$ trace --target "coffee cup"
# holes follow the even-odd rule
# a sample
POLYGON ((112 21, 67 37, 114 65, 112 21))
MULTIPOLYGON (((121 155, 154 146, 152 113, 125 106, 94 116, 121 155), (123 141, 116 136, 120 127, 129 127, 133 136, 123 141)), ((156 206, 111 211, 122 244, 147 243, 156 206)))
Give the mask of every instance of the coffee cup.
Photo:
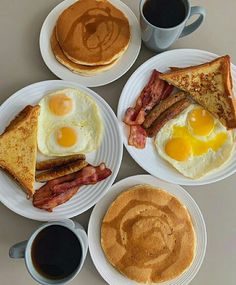
POLYGON ((205 9, 199 6, 195 6, 191 7, 189 1, 187 0, 140 0, 140 16, 141 34, 144 45, 155 52, 160 52, 164 51, 170 47, 177 39, 185 36, 195 31, 202 23, 205 17, 206 13, 205 9), (188 25, 187 26, 187 21, 194 15, 198 15, 198 17, 195 21, 188 25))
POLYGON ((56 284, 57 285, 66 283, 74 278, 80 271, 85 260, 88 248, 88 242, 86 232, 80 224, 71 220, 63 220, 61 221, 57 221, 49 222, 40 226, 30 237, 27 241, 20 242, 12 246, 9 251, 9 256, 12 258, 24 258, 27 270, 34 279, 41 284, 46 285, 56 284))

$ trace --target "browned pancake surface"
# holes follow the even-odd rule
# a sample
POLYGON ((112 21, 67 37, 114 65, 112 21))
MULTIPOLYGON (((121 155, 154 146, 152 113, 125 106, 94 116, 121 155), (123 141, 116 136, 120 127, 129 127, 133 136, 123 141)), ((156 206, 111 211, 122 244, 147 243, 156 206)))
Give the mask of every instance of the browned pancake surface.
POLYGON ((117 59, 109 64, 105 65, 89 66, 78 64, 74 62, 67 58, 65 54, 63 52, 57 40, 56 35, 56 30, 55 27, 51 36, 51 46, 53 53, 55 57, 59 62, 70 70, 75 73, 78 73, 84 75, 93 75, 109 69, 113 67, 119 59, 117 59))
POLYGON ((137 185, 120 194, 112 204, 103 219, 101 230, 101 244, 104 252, 107 258, 112 265, 123 274, 129 278, 138 282, 151 283, 163 282, 175 278, 185 271, 191 264, 193 260, 195 252, 195 235, 190 216, 185 206, 181 204, 179 200, 165 191, 155 188, 149 185, 137 185))
POLYGON ((106 0, 79 0, 62 12, 58 19, 56 26, 56 30, 58 42, 64 53, 69 59, 76 63, 86 65, 102 65, 109 64, 121 55, 127 48, 130 38, 130 33, 129 22, 123 13, 106 0))

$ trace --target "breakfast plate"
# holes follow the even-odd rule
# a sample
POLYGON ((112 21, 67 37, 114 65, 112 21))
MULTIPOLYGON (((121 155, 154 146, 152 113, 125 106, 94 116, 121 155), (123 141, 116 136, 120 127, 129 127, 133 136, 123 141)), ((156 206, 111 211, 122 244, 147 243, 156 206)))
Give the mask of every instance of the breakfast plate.
POLYGON ((35 208, 32 204, 31 200, 26 199, 26 195, 14 180, 9 177, 2 171, 0 171, 0 201, 11 210, 27 218, 43 221, 70 218, 79 214, 85 211, 91 207, 102 198, 106 191, 110 188, 116 177, 121 163, 123 148, 120 132, 116 117, 109 105, 97 94, 91 90, 76 83, 59 80, 52 80, 37 83, 30 85, 18 91, 2 104, 0 108, 0 117, 1 123, 0 132, 2 133, 5 128, 15 115, 27 105, 34 105, 38 103, 40 99, 47 94, 60 89, 69 88, 76 88, 85 93, 95 101, 101 112, 104 130, 100 147, 96 150, 86 155, 86 160, 93 165, 97 165, 103 162, 112 170, 112 174, 106 179, 94 185, 87 185, 81 188, 75 196, 65 203, 55 208, 51 213, 35 208))
POLYGON ((114 184, 110 190, 96 206, 95 206, 91 215, 88 227, 88 232, 89 248, 92 259, 98 271, 108 284, 119 285, 134 285, 138 283, 128 279, 116 270, 107 260, 103 252, 101 245, 101 224, 104 216, 108 208, 116 197, 122 192, 127 189, 138 184, 148 184, 162 189, 175 196, 186 206, 191 216, 196 235, 196 240, 197 240, 194 260, 188 269, 183 274, 176 278, 164 283, 166 285, 175 285, 173 284, 184 285, 189 284, 199 270, 204 258, 207 244, 207 238, 206 229, 203 217, 199 208, 196 203, 192 198, 182 187, 162 181, 161 180, 150 175, 138 175, 136 176, 128 177, 114 184))
POLYGON ((44 22, 40 33, 40 37, 39 41, 41 54, 43 59, 45 63, 52 72, 61 79, 76 82, 84 85, 89 87, 93 87, 105 85, 117 79, 123 75, 132 66, 136 59, 139 53, 141 46, 141 38, 139 24, 136 17, 129 7, 119 0, 110 0, 111 3, 119 9, 127 16, 130 25, 131 37, 129 45, 126 51, 121 58, 112 68, 107 71, 102 72, 94 75, 88 76, 83 76, 72 72, 68 69, 59 63, 55 58, 52 52, 50 42, 50 38, 57 19, 61 12, 71 5, 77 1, 75 0, 65 0, 58 5, 51 11, 47 17, 44 22))
MULTIPOLYGON (((145 85, 148 81, 153 70, 156 69, 161 72, 167 72, 170 66, 182 67, 198 65, 212 60, 218 57, 217 55, 206 51, 191 49, 176 49, 159 54, 148 60, 135 71, 129 79, 123 89, 118 106, 117 115, 122 134, 123 142, 127 150, 134 160, 144 169, 151 174, 157 177, 172 183, 183 185, 202 185, 212 183, 223 179, 231 175, 236 172, 236 151, 234 147, 231 158, 222 166, 201 178, 193 179, 186 177, 181 174, 159 156, 152 139, 148 139, 144 149, 138 149, 128 145, 128 128, 123 121, 125 113, 128 107, 133 106, 145 85)), ((231 63, 231 72, 233 80, 234 94, 236 94, 236 67, 231 63)))

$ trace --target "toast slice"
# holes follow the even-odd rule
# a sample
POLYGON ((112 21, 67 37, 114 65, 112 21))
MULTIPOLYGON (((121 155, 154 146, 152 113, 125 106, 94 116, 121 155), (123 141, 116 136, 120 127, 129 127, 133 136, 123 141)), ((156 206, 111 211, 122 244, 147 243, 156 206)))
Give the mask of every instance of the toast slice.
POLYGON ((232 81, 230 67, 230 57, 227 55, 218 58, 212 61, 200 65, 183 68, 171 68, 172 71, 168 73, 160 75, 160 79, 166 80, 169 84, 173 85, 182 90, 188 92, 192 99, 201 105, 213 115, 221 121, 224 126, 228 129, 236 128, 236 105, 232 90, 233 86, 232 81))
POLYGON ((2 135, 0 135, 0 167, 3 169, 15 179, 16 179, 30 198, 34 192, 35 172, 36 163, 37 147, 37 139, 38 117, 40 109, 40 105, 32 106, 28 105, 13 119, 2 135))

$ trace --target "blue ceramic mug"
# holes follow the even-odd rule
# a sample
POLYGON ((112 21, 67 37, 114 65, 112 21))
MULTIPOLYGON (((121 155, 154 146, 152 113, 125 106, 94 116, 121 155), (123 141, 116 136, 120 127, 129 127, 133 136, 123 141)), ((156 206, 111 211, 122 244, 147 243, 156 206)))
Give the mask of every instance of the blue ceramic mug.
MULTIPOLYGON (((145 45, 150 49, 157 52, 162 52, 169 48, 177 39, 185 36, 195 31, 202 23, 205 17, 206 13, 205 8, 198 6, 191 7, 188 0, 179 0, 179 5, 184 5, 185 13, 184 12, 185 17, 183 18, 181 22, 174 26, 165 28, 157 26, 149 22, 147 18, 144 14, 144 6, 146 2, 151 0, 140 0, 140 19, 141 31, 142 39, 145 45), (194 15, 198 15, 198 17, 192 24, 186 25, 189 18, 194 15)), ((152 9, 158 9, 157 5, 152 9)), ((165 1, 168 2, 168 0, 165 1)), ((155 11, 152 12, 155 13, 155 11)))
MULTIPOLYGON (((41 284, 46 285, 50 285, 54 284, 55 285, 64 284, 71 280, 79 273, 82 268, 83 264, 85 260, 88 248, 88 243, 87 236, 85 231, 81 225, 68 219, 68 220, 57 221, 49 222, 40 226, 31 236, 28 240, 16 244, 11 247, 9 251, 9 256, 12 258, 24 258, 27 270, 34 279, 41 284), (81 254, 78 263, 73 271, 68 275, 64 277, 55 279, 45 275, 40 272, 36 267, 33 261, 32 252, 32 247, 33 243, 37 238, 40 233, 47 228, 51 226, 56 226, 64 227, 70 231, 70 233, 73 233, 73 241, 77 243, 78 242, 81 250, 81 254)), ((60 228, 59 231, 60 234, 60 228)))

